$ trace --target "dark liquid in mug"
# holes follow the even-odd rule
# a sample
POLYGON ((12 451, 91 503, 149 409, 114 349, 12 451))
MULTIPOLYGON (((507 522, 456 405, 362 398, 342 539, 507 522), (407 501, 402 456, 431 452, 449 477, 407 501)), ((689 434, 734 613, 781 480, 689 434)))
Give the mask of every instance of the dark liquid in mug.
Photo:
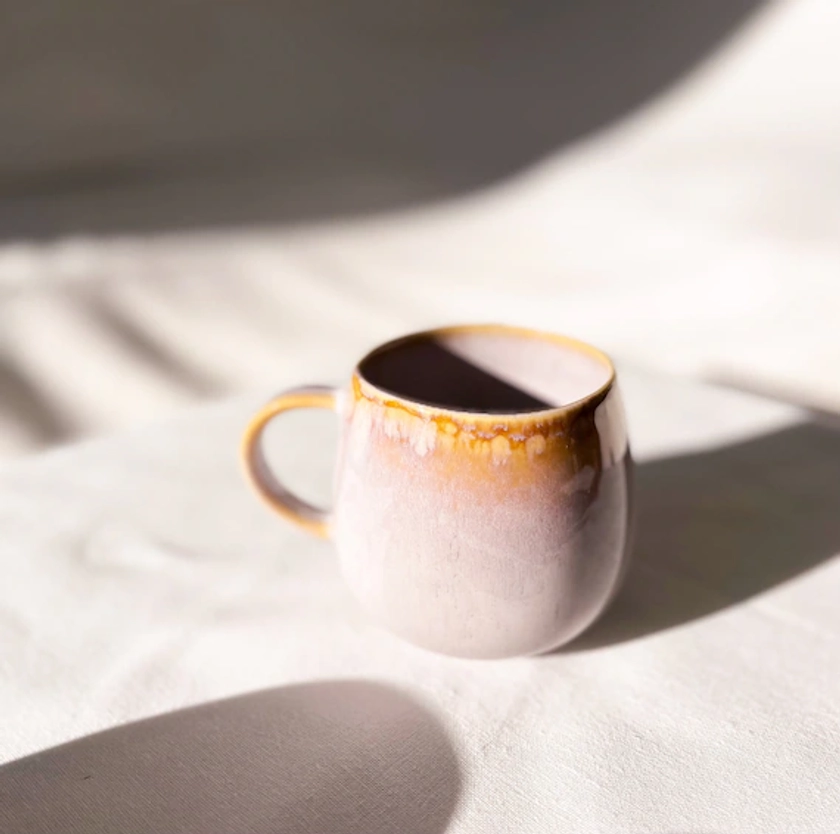
POLYGON ((460 332, 410 340, 376 353, 363 361, 360 368, 363 377, 376 386, 401 398, 458 411, 485 413, 516 413, 540 411, 564 405, 591 394, 608 380, 610 372, 606 364, 593 356, 566 344, 538 337, 509 332, 460 332))

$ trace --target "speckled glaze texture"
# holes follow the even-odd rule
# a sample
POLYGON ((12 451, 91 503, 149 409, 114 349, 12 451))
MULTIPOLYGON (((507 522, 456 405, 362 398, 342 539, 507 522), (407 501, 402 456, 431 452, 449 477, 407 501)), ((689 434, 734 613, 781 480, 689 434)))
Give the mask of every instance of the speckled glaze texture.
POLYGON ((345 408, 343 440, 338 474, 333 532, 346 578, 358 598, 381 624, 410 641, 436 651, 465 657, 495 658, 545 652, 566 643, 592 623, 612 597, 621 579, 628 548, 630 460, 622 404, 612 375, 602 389, 568 407, 519 415, 482 415, 449 410, 395 398, 367 382, 357 370, 345 408))
POLYGON ((252 482, 275 510, 310 532, 334 539, 347 582, 376 622, 415 644, 443 653, 470 658, 498 658, 547 652, 574 638, 598 617, 619 587, 629 550, 631 465, 623 408, 610 361, 596 349, 563 337, 499 325, 441 329, 395 341, 375 350, 359 363, 347 390, 338 393, 318 388, 296 389, 273 400, 255 417, 244 438, 243 454, 252 482), (321 512, 290 495, 268 471, 259 441, 266 422, 291 407, 335 407, 342 421, 333 513, 321 512))

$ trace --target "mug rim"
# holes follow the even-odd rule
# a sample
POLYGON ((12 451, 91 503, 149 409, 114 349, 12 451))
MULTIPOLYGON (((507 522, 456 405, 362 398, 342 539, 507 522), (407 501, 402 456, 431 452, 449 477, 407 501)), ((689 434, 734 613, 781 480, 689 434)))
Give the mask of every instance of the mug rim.
POLYGON ((616 373, 613 362, 605 352, 584 341, 562 334, 530 327, 497 323, 449 325, 418 331, 386 341, 366 353, 356 364, 353 372, 354 386, 361 385, 368 400, 371 394, 384 405, 395 405, 424 414, 446 415, 456 420, 462 420, 466 417, 498 421, 508 419, 549 420, 567 415, 591 403, 598 405, 615 385, 616 373), (581 397, 568 403, 543 409, 506 412, 492 412, 477 410, 450 408, 414 399, 384 388, 370 381, 362 371, 362 366, 373 357, 385 352, 412 342, 425 340, 442 335, 456 335, 465 333, 490 333, 511 335, 558 344, 595 359, 608 371, 607 379, 598 387, 581 397))

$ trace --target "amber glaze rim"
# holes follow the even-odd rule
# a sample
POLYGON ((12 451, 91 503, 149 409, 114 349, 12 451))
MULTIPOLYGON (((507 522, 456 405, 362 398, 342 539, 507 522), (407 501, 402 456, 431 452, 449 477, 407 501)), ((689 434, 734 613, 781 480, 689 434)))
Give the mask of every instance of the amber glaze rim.
POLYGON ((355 366, 352 379, 355 399, 361 398, 386 407, 396 407, 425 418, 444 416, 456 423, 475 422, 505 423, 512 421, 531 423, 549 423, 575 414, 588 405, 596 406, 601 403, 614 385, 616 377, 615 367, 607 354, 588 343, 566 335, 520 326, 489 323, 445 326, 416 332, 386 342, 368 352, 355 366), (362 372, 363 365, 373 357, 412 342, 426 340, 441 336, 476 333, 503 334, 558 344, 594 358, 608 370, 608 378, 600 386, 584 396, 564 405, 532 411, 506 412, 491 412, 454 409, 414 400, 374 384, 362 372))

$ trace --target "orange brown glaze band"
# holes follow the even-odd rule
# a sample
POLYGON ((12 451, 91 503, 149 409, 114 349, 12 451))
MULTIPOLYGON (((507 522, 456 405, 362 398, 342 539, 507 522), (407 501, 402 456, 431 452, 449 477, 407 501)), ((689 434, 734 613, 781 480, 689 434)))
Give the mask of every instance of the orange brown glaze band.
POLYGON ((567 452, 575 432, 573 426, 586 413, 591 413, 607 397, 609 386, 592 398, 565 408, 513 415, 478 414, 453 411, 434 406, 393 399, 355 373, 351 382, 353 416, 371 427, 376 424, 391 439, 409 443, 417 454, 423 456, 437 449, 448 450, 461 449, 500 464, 513 455, 524 455, 530 460, 542 455, 558 451, 567 452))

